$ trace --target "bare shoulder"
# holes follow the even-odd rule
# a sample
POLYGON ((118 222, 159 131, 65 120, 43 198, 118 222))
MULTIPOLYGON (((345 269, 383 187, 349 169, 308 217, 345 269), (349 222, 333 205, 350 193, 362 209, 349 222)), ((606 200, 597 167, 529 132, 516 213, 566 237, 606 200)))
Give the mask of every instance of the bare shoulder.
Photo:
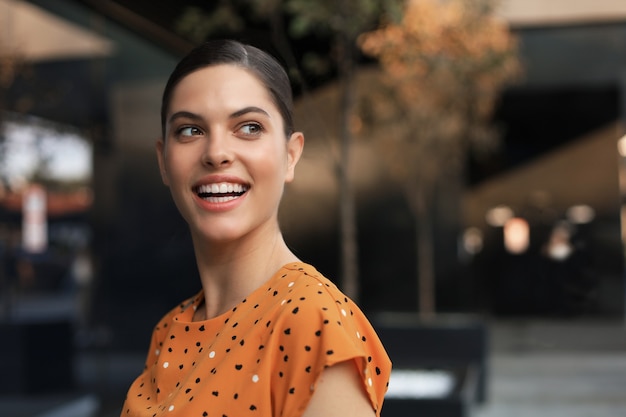
POLYGON ((367 396, 362 380, 359 376, 357 367, 353 361, 349 360, 332 366, 325 369, 318 380, 316 388, 310 401, 302 417, 375 417, 375 413, 367 396))

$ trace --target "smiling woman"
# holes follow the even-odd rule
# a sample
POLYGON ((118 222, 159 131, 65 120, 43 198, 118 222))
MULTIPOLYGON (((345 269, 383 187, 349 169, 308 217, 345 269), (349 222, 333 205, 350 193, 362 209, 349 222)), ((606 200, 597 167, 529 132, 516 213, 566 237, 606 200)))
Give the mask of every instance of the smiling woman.
POLYGON ((144 371, 130 387, 122 412, 122 416, 152 416, 163 412, 170 416, 262 416, 317 417, 379 416, 390 373, 391 363, 377 335, 361 310, 314 267, 300 260, 285 243, 278 222, 278 210, 285 184, 295 179, 295 169, 303 150, 304 136, 293 128, 291 87, 286 74, 276 60, 259 49, 232 41, 215 41, 201 45, 179 63, 166 85, 162 105, 162 138, 155 144, 161 176, 191 233, 202 290, 166 314, 155 328, 144 371))

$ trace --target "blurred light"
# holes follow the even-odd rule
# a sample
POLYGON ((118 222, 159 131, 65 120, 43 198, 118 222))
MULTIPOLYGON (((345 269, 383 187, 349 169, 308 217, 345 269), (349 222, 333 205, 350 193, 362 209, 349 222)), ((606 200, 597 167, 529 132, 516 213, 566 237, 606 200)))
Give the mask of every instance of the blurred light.
POLYGON ((595 216, 595 210, 591 206, 582 204, 580 205, 575 205, 568 208, 566 212, 566 216, 569 221, 574 224, 585 224, 589 223, 594 220, 595 216))
POLYGON ((487 211, 485 219, 488 225, 495 227, 500 227, 504 226, 507 221, 514 217, 513 210, 509 207, 505 205, 499 205, 487 211))
POLYGON ((445 370, 410 370, 407 369, 403 370, 393 370, 390 377, 388 390, 386 396, 390 398, 401 398, 405 399, 426 398, 445 398, 451 395, 455 385, 455 378, 452 372, 445 370))
POLYGON ((48 226, 46 214, 47 210, 46 203, 46 190, 41 186, 33 184, 29 186, 24 195, 22 223, 22 245, 24 250, 29 253, 39 253, 43 252, 47 249, 48 243, 47 226, 48 226))
POLYGON ((622 157, 626 157, 626 135, 619 139, 617 144, 619 153, 622 157))
POLYGON ((552 231, 546 248, 547 256, 553 260, 561 262, 567 259, 571 255, 574 250, 574 248, 571 242, 572 227, 569 223, 562 221, 555 225, 552 231))
POLYGON ((475 227, 470 227, 464 231, 462 240, 464 249, 468 254, 475 255, 481 252, 483 248, 483 234, 481 230, 475 227))
POLYGON ((515 217, 508 220, 504 225, 503 234, 504 232, 504 242, 505 248, 509 253, 516 254, 524 253, 528 249, 529 243, 529 236, 530 232, 528 222, 524 219, 515 217))

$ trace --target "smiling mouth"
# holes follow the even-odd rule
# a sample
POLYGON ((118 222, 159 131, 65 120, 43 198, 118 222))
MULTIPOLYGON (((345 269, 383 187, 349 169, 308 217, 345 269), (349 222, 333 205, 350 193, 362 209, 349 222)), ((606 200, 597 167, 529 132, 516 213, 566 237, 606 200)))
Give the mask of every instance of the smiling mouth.
POLYGON ((233 200, 240 197, 248 191, 249 186, 235 183, 215 183, 213 184, 207 184, 198 186, 194 190, 198 197, 208 202, 215 203, 221 203, 233 200))

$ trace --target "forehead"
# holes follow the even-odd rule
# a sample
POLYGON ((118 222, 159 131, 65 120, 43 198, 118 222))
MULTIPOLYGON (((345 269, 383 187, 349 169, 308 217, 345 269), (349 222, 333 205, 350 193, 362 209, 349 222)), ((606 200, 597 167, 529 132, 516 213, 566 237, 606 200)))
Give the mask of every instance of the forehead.
POLYGON ((229 107, 238 108, 251 105, 262 106, 266 111, 277 111, 270 93, 264 84, 252 73, 247 69, 234 65, 222 64, 202 68, 190 73, 180 80, 174 89, 172 94, 169 112, 176 108, 191 106, 229 107))

